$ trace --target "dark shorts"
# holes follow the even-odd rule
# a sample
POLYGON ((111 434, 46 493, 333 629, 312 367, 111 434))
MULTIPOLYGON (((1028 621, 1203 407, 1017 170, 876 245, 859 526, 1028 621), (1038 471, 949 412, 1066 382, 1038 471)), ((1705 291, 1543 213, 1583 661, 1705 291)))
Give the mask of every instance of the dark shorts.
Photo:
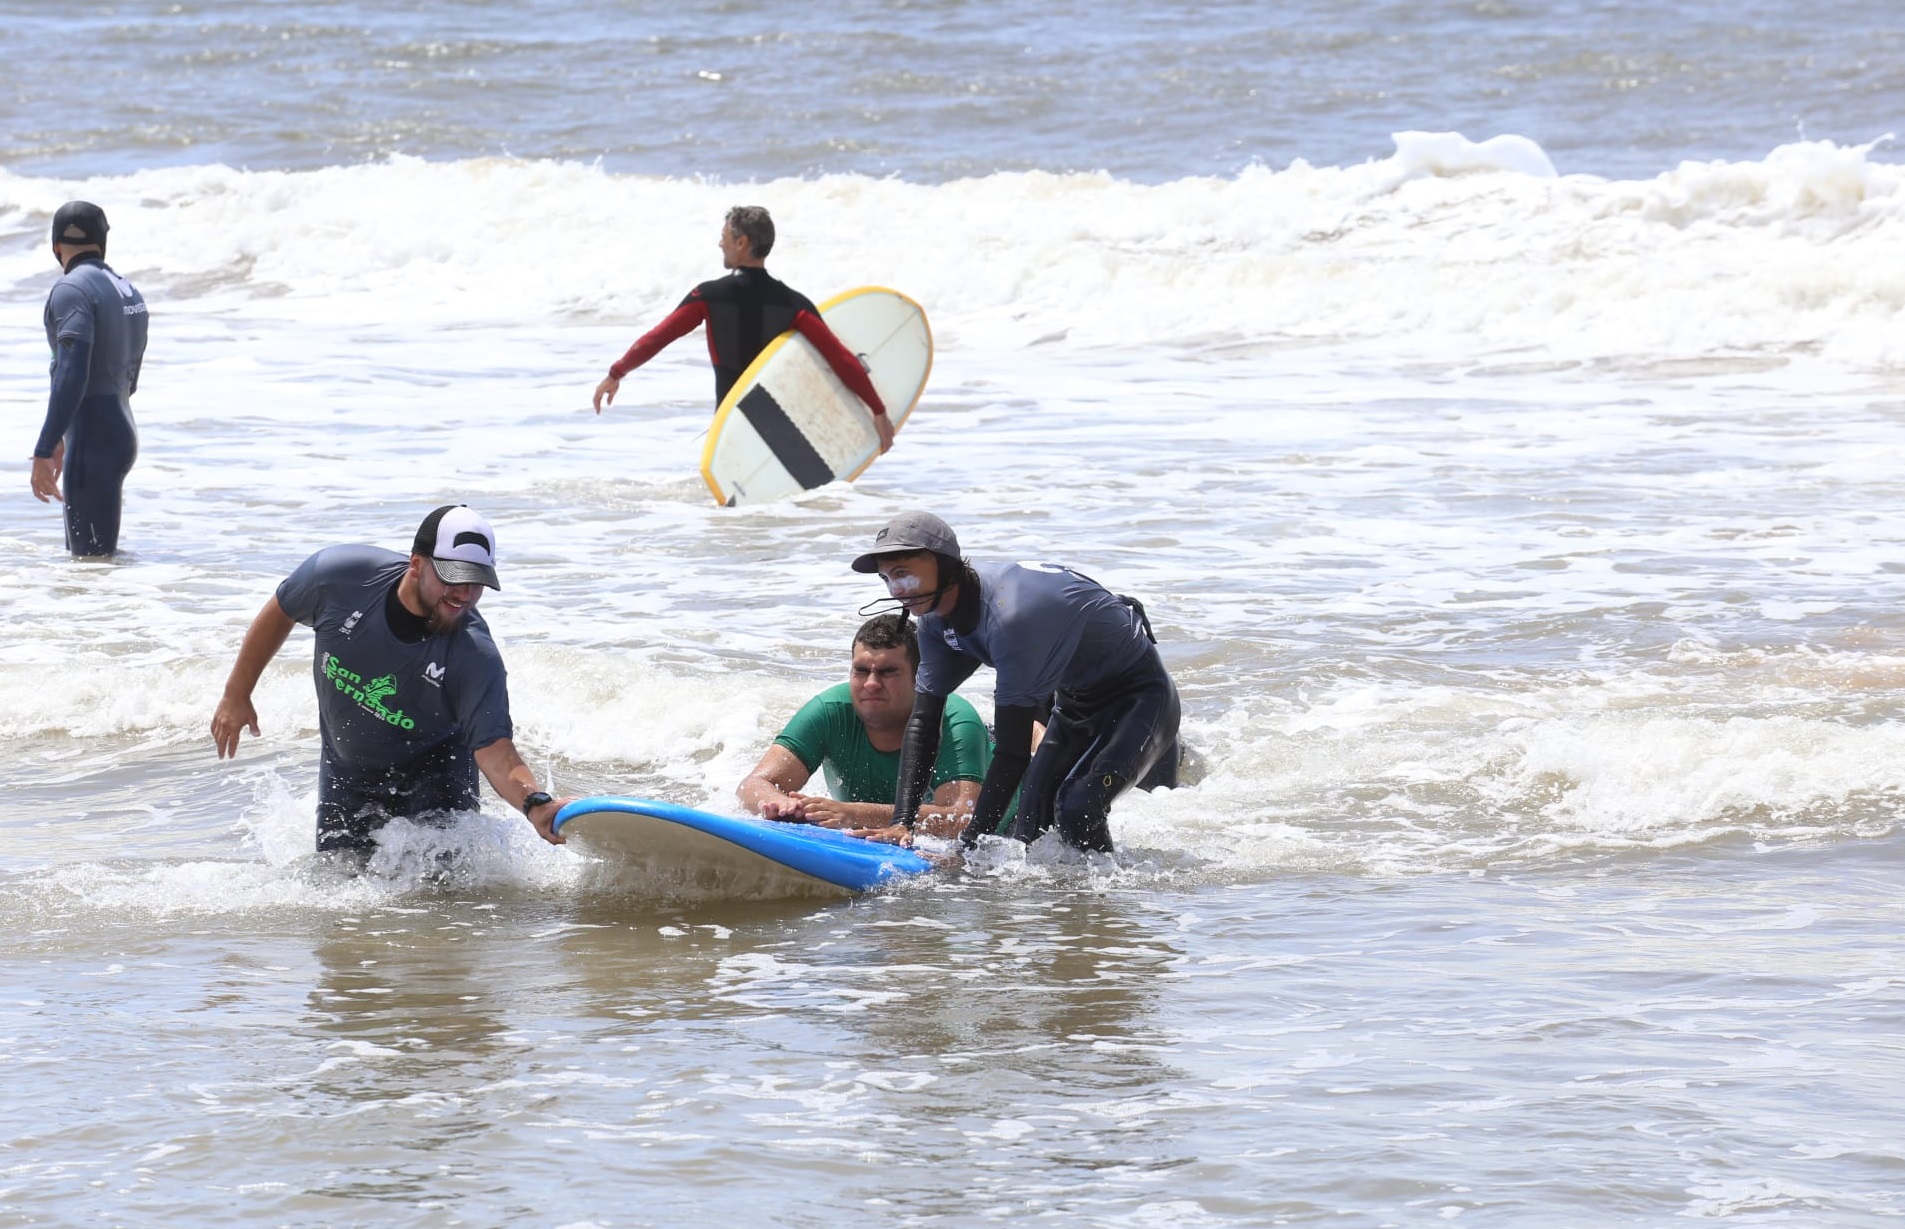
POLYGON ((1134 783, 1145 789, 1175 785, 1180 705, 1175 687, 1154 647, 1139 664, 1113 681, 1087 692, 1059 691, 1046 733, 1033 757, 1022 784, 1019 815, 1011 835, 1028 842, 1055 825, 1067 843, 1079 848, 1109 852, 1112 848, 1107 817, 1111 801, 1134 783))
POLYGON ((445 822, 456 813, 475 811, 479 806, 478 773, 471 751, 460 742, 435 749, 404 765, 388 769, 366 771, 336 762, 328 752, 321 757, 316 842, 318 852, 349 852, 365 856, 374 850, 378 831, 393 818, 445 822))

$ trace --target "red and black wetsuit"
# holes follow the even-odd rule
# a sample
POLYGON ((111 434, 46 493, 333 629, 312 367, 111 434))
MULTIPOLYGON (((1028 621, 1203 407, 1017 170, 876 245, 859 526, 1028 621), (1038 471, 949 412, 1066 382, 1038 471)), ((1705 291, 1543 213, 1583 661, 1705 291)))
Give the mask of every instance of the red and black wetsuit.
POLYGON ((858 360, 826 325, 811 301, 758 267, 744 267, 695 287, 663 322, 641 337, 608 371, 618 380, 646 362, 672 342, 705 323, 711 361, 716 373, 717 403, 724 399, 737 380, 769 342, 790 328, 798 330, 826 360, 845 385, 861 398, 876 415, 885 414, 885 407, 858 360))

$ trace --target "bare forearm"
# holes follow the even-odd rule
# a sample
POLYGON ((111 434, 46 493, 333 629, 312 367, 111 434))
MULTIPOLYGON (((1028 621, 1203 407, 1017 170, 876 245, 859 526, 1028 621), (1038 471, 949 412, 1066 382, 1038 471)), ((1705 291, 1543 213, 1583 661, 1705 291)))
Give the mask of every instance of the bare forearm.
POLYGON ((783 820, 801 818, 804 803, 796 793, 810 778, 811 771, 792 751, 777 743, 769 746, 752 772, 742 779, 736 790, 737 797, 749 812, 770 818, 783 820))
POLYGON ((877 803, 860 803, 840 802, 835 804, 843 820, 842 826, 853 827, 865 827, 881 825, 889 821, 893 809, 889 805, 877 803))
POLYGON ((539 837, 552 844, 561 844, 565 841, 555 830, 555 820, 561 809, 571 799, 545 798, 532 807, 524 805, 532 796, 543 793, 533 772, 525 763, 509 738, 501 738, 475 750, 473 754, 477 766, 498 796, 515 809, 522 812, 539 837))
POLYGON ((969 820, 979 792, 980 783, 976 781, 959 780, 946 783, 938 788, 931 799, 922 804, 917 816, 917 827, 929 835, 948 838, 960 835, 969 820))
POLYGON ((282 609, 275 596, 267 600, 249 627, 224 688, 226 696, 250 697, 264 670, 283 646, 296 624, 282 609))
POLYGON ((539 791, 534 773, 523 760, 510 739, 504 738, 495 741, 475 751, 474 756, 479 769, 499 797, 514 809, 521 810, 523 801, 528 795, 539 791))
POLYGON ((737 798, 748 812, 757 815, 763 813, 764 806, 770 802, 790 802, 788 794, 771 780, 757 772, 742 779, 736 790, 737 798))

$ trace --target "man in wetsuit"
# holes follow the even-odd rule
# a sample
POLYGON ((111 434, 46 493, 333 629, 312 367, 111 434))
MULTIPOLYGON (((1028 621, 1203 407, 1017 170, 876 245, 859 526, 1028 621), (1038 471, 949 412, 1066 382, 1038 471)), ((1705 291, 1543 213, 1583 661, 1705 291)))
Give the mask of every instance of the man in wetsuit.
POLYGON ((482 516, 460 504, 431 511, 417 531, 409 557, 371 546, 336 546, 316 552, 288 577, 254 617, 210 726, 220 758, 235 756, 242 730, 260 734, 251 696, 259 677, 298 622, 316 632, 314 667, 322 742, 316 848, 362 860, 373 850, 377 832, 392 818, 432 818, 478 808, 478 769, 504 801, 522 811, 543 840, 562 844, 551 824, 562 803, 543 791, 513 745, 504 665, 481 615, 474 610, 483 588, 498 589, 492 529, 482 516))
POLYGON ((45 422, 32 454, 31 491, 42 502, 63 501, 66 546, 74 557, 110 557, 117 553, 124 481, 136 457, 138 440, 128 401, 137 388, 148 332, 147 306, 138 290, 104 263, 108 225, 103 210, 88 201, 70 201, 56 211, 52 226, 52 251, 63 272, 48 295, 43 322, 52 353, 50 394, 45 422))
MULTIPOLYGON (((893 812, 903 736, 915 702, 915 674, 920 658, 916 632, 904 615, 886 614, 865 621, 854 637, 849 681, 822 691, 796 713, 736 792, 749 811, 770 818, 852 829, 883 827, 893 812), (817 769, 823 769, 831 796, 798 793, 817 769)), ((939 749, 931 779, 932 797, 915 815, 932 835, 957 836, 964 830, 991 759, 991 738, 972 704, 955 695, 945 705, 939 749)))
POLYGON ((764 263, 775 242, 774 226, 766 208, 738 205, 726 214, 719 245, 728 274, 695 287, 662 323, 636 341, 593 391, 593 407, 598 414, 614 400, 622 379, 697 326, 706 324, 708 347, 715 372, 717 406, 769 341, 791 328, 799 331, 825 359, 841 381, 869 407, 883 454, 892 446, 894 432, 884 406, 862 365, 825 323, 810 300, 767 273, 764 263))
POLYGON ((853 560, 854 571, 881 574, 891 597, 919 619, 921 655, 916 698, 902 745, 898 792, 889 827, 862 834, 900 841, 911 827, 936 746, 945 699, 982 664, 995 668, 995 754, 964 836, 968 846, 997 825, 1015 788, 1023 784, 1019 815, 1009 834, 1028 843, 1055 825, 1068 845, 1108 853, 1112 848, 1107 817, 1111 802, 1129 786, 1175 785, 1180 712, 1177 692, 1161 660, 1142 607, 1070 569, 1043 563, 973 564, 962 556, 954 532, 936 515, 913 511, 895 518, 880 530, 871 549, 853 560), (1033 752, 1033 723, 1041 698, 1057 693, 1045 736, 1033 752))

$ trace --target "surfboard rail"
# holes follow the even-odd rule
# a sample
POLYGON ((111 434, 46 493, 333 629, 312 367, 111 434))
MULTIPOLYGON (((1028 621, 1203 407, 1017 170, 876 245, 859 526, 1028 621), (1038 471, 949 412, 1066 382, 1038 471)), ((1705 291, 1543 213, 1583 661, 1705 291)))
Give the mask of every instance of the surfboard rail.
MULTIPOLYGON (((599 817, 583 823, 583 829, 614 822, 612 816, 630 816, 671 826, 673 837, 692 832, 703 840, 668 841, 669 856, 715 866, 729 863, 752 868, 759 860, 811 882, 813 888, 830 888, 843 895, 869 891, 895 880, 931 871, 933 864, 910 848, 878 842, 811 825, 720 815, 664 801, 620 796, 595 796, 576 800, 561 808, 552 824, 557 833, 589 816, 599 817)), ((612 857, 614 844, 627 849, 632 830, 615 842, 590 841, 585 847, 612 857)))

